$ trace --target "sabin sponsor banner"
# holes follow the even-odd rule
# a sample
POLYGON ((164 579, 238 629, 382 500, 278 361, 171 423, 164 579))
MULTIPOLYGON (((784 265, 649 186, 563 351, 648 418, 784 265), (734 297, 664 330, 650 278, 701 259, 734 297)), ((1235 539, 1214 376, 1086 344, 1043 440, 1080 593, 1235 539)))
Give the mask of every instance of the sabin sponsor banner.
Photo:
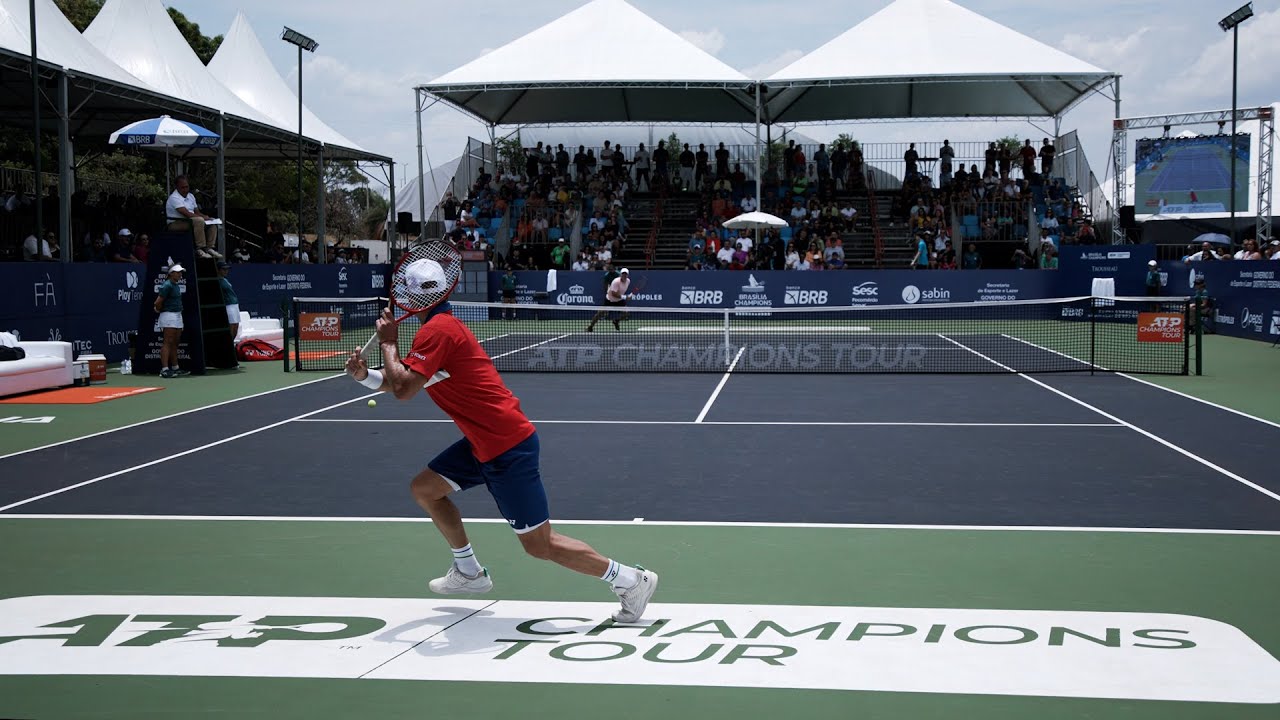
POLYGON ((908 304, 950 302, 951 300, 951 291, 945 288, 935 287, 922 289, 914 285, 908 285, 904 287, 901 295, 904 302, 908 304))
POLYGON ((617 604, 599 603, 296 597, 102 596, 67 595, 0 599, 0 674, 94 674, 398 679, 403 680, 662 685, 981 694, 1240 703, 1280 703, 1280 663, 1238 628, 1208 618, 1164 613, 985 609, 678 604, 652 604, 644 621, 621 626, 608 618, 617 604))

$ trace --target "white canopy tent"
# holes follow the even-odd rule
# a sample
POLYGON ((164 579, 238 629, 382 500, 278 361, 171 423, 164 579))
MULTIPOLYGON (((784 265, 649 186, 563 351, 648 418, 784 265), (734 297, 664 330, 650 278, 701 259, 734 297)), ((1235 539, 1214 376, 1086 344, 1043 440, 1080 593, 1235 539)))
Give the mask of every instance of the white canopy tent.
MULTIPOLYGON (((155 89, 131 74, 86 40, 56 6, 52 0, 36 0, 36 16, 39 35, 38 52, 40 60, 81 74, 90 75, 124 85, 155 92, 155 89)), ((26 0, 0 0, 0 47, 13 52, 30 55, 30 24, 29 5, 26 0)))
POLYGON ((163 92, 179 99, 205 106, 282 131, 291 130, 248 105, 213 77, 178 30, 159 0, 108 0, 84 33, 84 37, 136 77, 163 92))
MULTIPOLYGON (((243 102, 264 114, 279 126, 296 131, 298 124, 298 103, 296 93, 277 73, 246 16, 238 12, 231 26, 207 68, 210 75, 230 90, 243 102)), ((358 150, 362 149, 318 118, 304 105, 302 109, 303 136, 323 143, 358 150)))
POLYGON ((424 221, 419 212, 419 202, 420 192, 427 209, 427 221, 443 198, 446 192, 452 190, 457 197, 465 197, 467 178, 455 178, 463 158, 459 156, 434 167, 425 175, 411 180, 399 190, 394 213, 411 213, 414 222, 424 221), (462 187, 455 187, 454 182, 461 183, 462 187))
POLYGON ((623 0, 594 0, 520 38, 417 88, 491 125, 542 123, 633 122, 756 122, 751 79, 700 49, 623 0))
POLYGON ((896 0, 892 4, 763 81, 768 90, 765 114, 770 122, 813 122, 839 120, 934 118, 1059 117, 1091 93, 1113 82, 1118 87, 1119 76, 1091 65, 947 0, 896 0))

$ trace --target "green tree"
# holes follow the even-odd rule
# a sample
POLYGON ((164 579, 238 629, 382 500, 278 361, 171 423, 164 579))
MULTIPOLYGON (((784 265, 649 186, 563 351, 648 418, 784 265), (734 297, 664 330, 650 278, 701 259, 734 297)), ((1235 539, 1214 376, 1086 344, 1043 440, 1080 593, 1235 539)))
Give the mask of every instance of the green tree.
POLYGON ((523 173, 525 165, 525 155, 519 132, 518 132, 496 141, 496 155, 499 166, 512 173, 523 173))
POLYGON ((210 37, 203 34, 200 29, 199 25, 189 20, 179 10, 169 6, 168 12, 174 23, 193 50, 203 63, 207 65, 214 55, 223 39, 222 35, 210 37))
POLYGON ((1011 155, 1016 156, 1023 144, 1023 140, 1016 136, 1007 136, 996 140, 997 149, 1004 148, 1008 148, 1011 155))
POLYGON ((103 6, 103 0, 55 0, 55 4, 75 27, 78 31, 83 32, 91 23, 103 6))
POLYGON ((853 148, 858 146, 858 142, 848 133, 840 133, 832 143, 832 146, 840 146, 851 151, 853 148))

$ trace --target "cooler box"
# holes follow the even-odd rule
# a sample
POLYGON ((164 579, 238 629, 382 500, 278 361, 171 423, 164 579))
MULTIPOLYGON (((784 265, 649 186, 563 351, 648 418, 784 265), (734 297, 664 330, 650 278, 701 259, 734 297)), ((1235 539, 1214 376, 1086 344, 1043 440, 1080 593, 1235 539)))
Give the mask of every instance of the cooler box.
POLYGON ((91 354, 93 355, 80 355, 78 360, 83 361, 87 361, 88 367, 88 382, 91 384, 105 384, 107 380, 106 366, 107 362, 104 355, 91 354))

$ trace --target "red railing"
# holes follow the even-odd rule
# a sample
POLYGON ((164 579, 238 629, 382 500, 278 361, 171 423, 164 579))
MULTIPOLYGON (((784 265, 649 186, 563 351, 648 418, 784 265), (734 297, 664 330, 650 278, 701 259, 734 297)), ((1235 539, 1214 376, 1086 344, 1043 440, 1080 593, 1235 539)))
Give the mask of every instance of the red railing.
POLYGON ((866 182, 868 193, 868 204, 874 244, 876 269, 882 268, 883 254, 883 241, 882 232, 880 227, 874 174, 868 170, 866 182))

